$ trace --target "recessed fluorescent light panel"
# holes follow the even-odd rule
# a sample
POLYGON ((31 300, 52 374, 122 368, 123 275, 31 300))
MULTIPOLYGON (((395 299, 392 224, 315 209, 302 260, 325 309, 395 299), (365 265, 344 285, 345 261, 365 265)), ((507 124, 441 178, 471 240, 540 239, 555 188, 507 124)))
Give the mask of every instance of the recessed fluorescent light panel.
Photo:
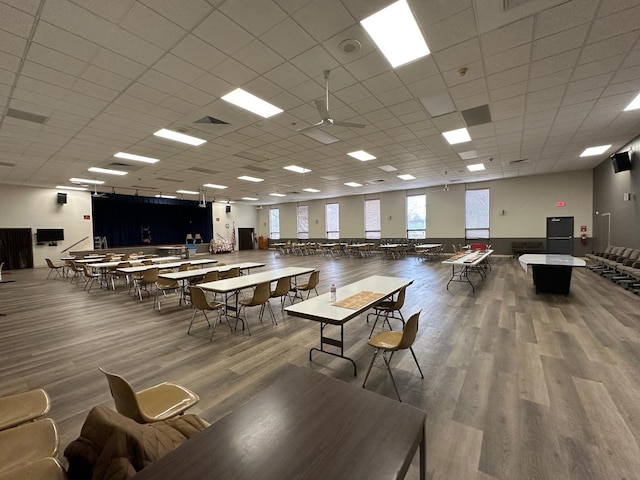
POLYGON ((443 132, 443 135, 450 145, 472 141, 466 128, 462 128, 460 129, 454 130, 446 132, 443 132))
POLYGON ((77 178, 72 178, 69 180, 73 183, 81 183, 100 185, 105 183, 106 182, 100 180, 96 180, 77 178))
POLYGON ((207 188, 218 189, 224 189, 228 188, 227 186, 215 184, 208 183, 203 185, 203 186, 207 188))
POLYGON ((241 176, 236 178, 239 178, 237 179, 253 182, 261 182, 265 180, 260 178, 248 176, 241 176))
POLYGON ((362 150, 359 151, 356 151, 348 153, 348 155, 361 161, 367 161, 372 160, 378 158, 362 150))
POLYGON ((258 199, 259 198, 249 197, 242 197, 243 200, 252 201, 257 201, 258 199))
POLYGON ((201 192, 186 190, 177 190, 176 193, 183 194, 187 194, 196 195, 200 193, 201 192))
POLYGON ((386 172, 392 172, 397 171, 397 168, 394 167, 390 165, 385 165, 383 166, 379 166, 378 168, 386 172))
POLYGON ((392 66, 394 68, 429 54, 429 49, 417 23, 406 1, 400 0, 394 3, 361 21, 362 25, 392 66))
POLYGON ((302 190, 311 193, 319 193, 320 191, 320 190, 313 188, 305 188, 302 190))
POLYGON ((152 135, 175 141, 195 146, 197 146, 207 142, 205 140, 166 129, 161 129, 152 135))
POLYGON ((360 187, 363 185, 356 182, 346 182, 348 183, 344 183, 344 185, 352 187, 360 187))
POLYGON ((276 193, 272 193, 268 195, 271 195, 269 196, 282 197, 286 197, 286 194, 276 193))
POLYGON ((177 197, 175 195, 171 195, 157 194, 159 195, 155 195, 155 198, 174 199, 177 197))
POLYGON ((289 166, 283 167, 284 169, 298 173, 305 173, 312 172, 310 171, 312 170, 301 167, 295 165, 291 165, 289 166))
POLYGON ((127 153, 123 152, 119 152, 115 154, 114 153, 114 157, 118 158, 131 160, 151 164, 159 162, 159 159, 132 154, 127 153))
POLYGON ((321 130, 309 130, 301 133, 304 135, 309 137, 321 143, 326 144, 330 144, 335 143, 341 140, 321 130))
POLYGON ((226 101, 265 118, 268 118, 282 112, 283 110, 249 93, 239 88, 221 97, 222 99, 226 101))
POLYGON ((403 180, 414 180, 415 178, 413 175, 409 174, 400 174, 402 175, 398 175, 398 179, 399 178, 403 180))
POLYGON ((54 188, 58 189, 67 190, 81 191, 85 191, 88 189, 84 187, 70 186, 61 186, 59 185, 54 188))
POLYGON ((624 111, 628 111, 638 109, 640 108, 640 94, 638 94, 630 104, 625 107, 624 111))
POLYGON ((96 173, 101 173, 114 175, 123 176, 121 175, 125 175, 129 172, 124 171, 94 167, 89 167, 88 171, 96 173))
POLYGON ((467 169, 471 172, 486 170, 484 164, 480 163, 480 164, 467 165, 467 169))
POLYGON ((580 157, 593 156, 600 155, 602 154, 612 146, 610 145, 601 145, 603 146, 590 147, 585 149, 580 155, 580 157))

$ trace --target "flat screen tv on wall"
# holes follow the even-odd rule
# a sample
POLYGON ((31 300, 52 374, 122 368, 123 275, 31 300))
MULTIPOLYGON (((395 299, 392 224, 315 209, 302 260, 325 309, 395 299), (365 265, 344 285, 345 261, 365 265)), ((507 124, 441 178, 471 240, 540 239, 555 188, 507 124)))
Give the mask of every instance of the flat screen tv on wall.
POLYGON ((64 240, 64 229, 37 229, 36 234, 36 238, 37 242, 46 242, 59 241, 64 240))
POLYGON ((615 173, 619 173, 619 172, 631 170, 631 161, 629 152, 619 152, 621 153, 616 153, 611 156, 612 163, 615 173))

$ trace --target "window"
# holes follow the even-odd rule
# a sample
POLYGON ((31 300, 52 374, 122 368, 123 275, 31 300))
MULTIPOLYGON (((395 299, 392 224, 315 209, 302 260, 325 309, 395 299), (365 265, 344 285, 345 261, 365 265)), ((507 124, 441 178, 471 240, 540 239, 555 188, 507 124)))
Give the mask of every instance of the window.
POLYGON ((365 200, 365 239, 381 239, 381 227, 380 204, 380 199, 373 199, 371 200, 365 200))
POLYGON ((280 239, 280 232, 279 213, 279 209, 270 209, 270 239, 280 239))
POLYGON ((326 204, 326 215, 327 239, 339 239, 339 204, 335 203, 331 204, 326 204))
POLYGON ((465 233, 466 239, 473 240, 481 239, 485 240, 489 240, 489 189, 466 190, 465 214, 466 212, 465 229, 465 233))
POLYGON ((407 239, 426 239, 426 195, 407 196, 407 239))
POLYGON ((309 239, 309 231, 308 210, 308 206, 297 206, 297 225, 298 239, 309 239))

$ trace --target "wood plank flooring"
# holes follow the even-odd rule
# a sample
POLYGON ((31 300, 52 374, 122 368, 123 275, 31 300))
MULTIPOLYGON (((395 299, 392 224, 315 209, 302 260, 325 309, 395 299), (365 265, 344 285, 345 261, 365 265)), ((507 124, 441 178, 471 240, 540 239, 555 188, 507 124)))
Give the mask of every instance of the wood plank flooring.
MULTIPOLYGON (((429 480, 640 479, 640 298, 587 270, 575 270, 570 295, 535 294, 530 273, 525 273, 514 258, 494 258, 488 278, 472 293, 469 286, 458 283, 445 290, 451 267, 415 259, 347 258, 280 256, 267 251, 248 251, 216 256, 225 263, 265 260, 270 268, 289 266, 313 266, 321 269, 319 291, 327 292, 332 282, 339 286, 373 274, 404 276, 416 279, 408 290, 403 316, 422 310, 418 337, 414 348, 426 378, 422 381, 410 356, 399 354, 394 358, 395 375, 404 401, 427 411, 427 463, 429 480)), ((132 300, 123 284, 114 292, 94 287, 90 294, 62 279, 47 280, 48 268, 3 272, 4 278, 16 281, 0 285, 0 325, 0 396, 38 387, 46 388, 52 399, 51 417, 58 423, 62 449, 77 436, 88 411, 97 404, 113 407, 106 381, 96 367, 102 366, 125 375, 138 390, 166 380, 183 384, 200 394, 201 402, 191 410, 211 423, 232 411, 268 385, 286 362, 308 367, 360 387, 372 352, 366 341, 370 329, 362 316, 349 322, 345 329, 347 352, 357 363, 359 375, 354 379, 350 363, 330 356, 315 355, 313 364, 308 361, 308 350, 319 342, 317 323, 281 315, 278 300, 271 301, 279 325, 257 322, 257 309, 249 311, 252 335, 231 332, 226 325, 219 325, 212 342, 204 320, 198 319, 189 337, 186 333, 192 310, 178 306, 175 295, 163 299, 162 313, 152 310, 153 299, 132 300)), ((366 387, 394 399, 393 387, 384 369, 373 369, 366 387)), ((408 478, 418 478, 415 465, 408 478)))

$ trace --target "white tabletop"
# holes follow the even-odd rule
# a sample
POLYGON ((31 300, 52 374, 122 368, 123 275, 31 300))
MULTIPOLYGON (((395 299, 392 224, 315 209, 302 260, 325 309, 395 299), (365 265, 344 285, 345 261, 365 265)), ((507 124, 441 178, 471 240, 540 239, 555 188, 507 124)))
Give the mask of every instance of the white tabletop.
MULTIPOLYGON (((201 265, 211 263, 216 263, 218 260, 210 259, 204 259, 200 260, 185 260, 167 263, 160 263, 149 265, 140 265, 122 268, 118 268, 119 272, 127 274, 141 272, 153 268, 167 269, 172 268, 177 268, 184 264, 197 265, 201 265)), ((95 264, 99 266, 102 264, 95 264)))
POLYGON ((519 261, 525 271, 527 271, 527 265, 534 265, 559 266, 574 267, 586 267, 586 262, 582 259, 568 255, 554 254, 524 254, 519 257, 519 261))
POLYGON ((439 247, 443 246, 442 245, 441 243, 437 243, 433 244, 424 244, 416 245, 415 248, 418 249, 431 249, 439 247))
MULTIPOLYGON (((143 261, 151 261, 152 263, 156 263, 175 260, 179 260, 179 257, 157 257, 153 258, 122 260, 116 260, 108 262, 101 262, 89 263, 88 266, 92 268, 109 268, 116 267, 124 263, 128 263, 137 265, 142 264, 143 261)), ((87 263, 86 261, 81 263, 87 263)))
POLYGON ((483 261, 493 253, 493 250, 488 250, 484 251, 477 250, 468 253, 461 257, 454 260, 449 259, 442 262, 444 264, 458 265, 469 266, 475 266, 483 261))
MULTIPOLYGON (((332 305, 329 292, 284 308, 288 314, 325 323, 340 324, 345 322, 358 315, 383 299, 379 298, 364 305, 356 310, 332 305)), ((337 286, 337 301, 364 291, 384 294, 386 297, 413 283, 413 279, 384 276, 373 276, 344 286, 337 286)))
POLYGON ((379 247, 380 248, 384 249, 387 248, 396 248, 406 246, 406 244, 380 244, 379 247))
POLYGON ((197 277, 212 271, 225 272, 233 268, 240 268, 240 270, 249 270, 252 268, 264 267, 266 263, 248 262, 244 262, 242 263, 219 266, 207 267, 196 270, 189 270, 185 271, 164 273, 159 275, 160 278, 163 278, 176 280, 180 280, 192 277, 197 277))
POLYGON ((288 267, 284 268, 237 277, 199 284, 198 286, 204 290, 211 291, 218 293, 224 293, 233 292, 245 288, 252 287, 260 283, 276 281, 285 277, 292 277, 310 273, 317 269, 314 267, 288 267))

